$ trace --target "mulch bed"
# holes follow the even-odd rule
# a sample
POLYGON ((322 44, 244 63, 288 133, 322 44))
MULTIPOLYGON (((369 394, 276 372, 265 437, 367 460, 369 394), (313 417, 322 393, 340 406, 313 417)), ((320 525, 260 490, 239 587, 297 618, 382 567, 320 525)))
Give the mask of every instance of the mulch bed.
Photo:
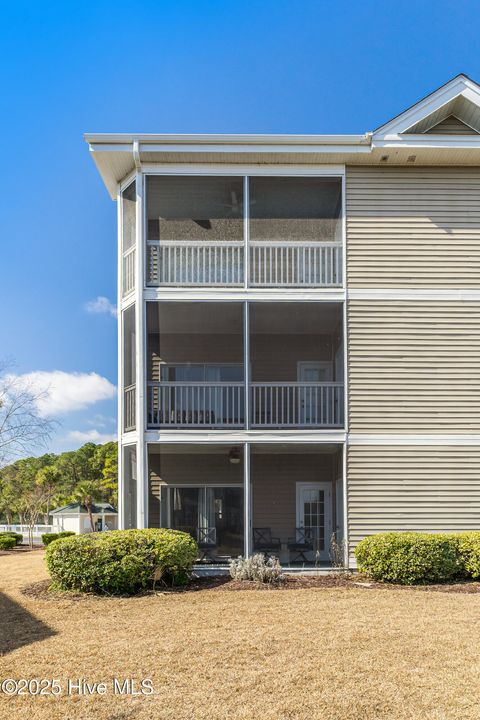
POLYGON ((0 556, 10 555, 13 553, 22 553, 36 551, 44 549, 44 545, 34 545, 32 549, 27 545, 18 545, 8 550, 0 550, 0 556))
MULTIPOLYGON (((480 593, 480 582, 467 581, 450 584, 440 584, 409 586, 396 585, 371 581, 357 574, 332 574, 319 576, 287 576, 284 582, 279 585, 273 585, 258 583, 250 581, 236 581, 227 576, 209 577, 195 577, 189 585, 184 587, 172 587, 157 585, 156 589, 137 594, 135 597, 144 596, 180 594, 202 591, 274 591, 298 590, 307 589, 322 590, 338 588, 353 590, 415 591, 472 594, 480 593)), ((50 588, 51 583, 48 579, 26 585, 21 591, 25 596, 38 600, 46 600, 53 601, 65 599, 70 600, 96 599, 100 600, 114 596, 75 592, 61 592, 50 588)), ((132 597, 130 596, 115 596, 118 597, 132 597)))

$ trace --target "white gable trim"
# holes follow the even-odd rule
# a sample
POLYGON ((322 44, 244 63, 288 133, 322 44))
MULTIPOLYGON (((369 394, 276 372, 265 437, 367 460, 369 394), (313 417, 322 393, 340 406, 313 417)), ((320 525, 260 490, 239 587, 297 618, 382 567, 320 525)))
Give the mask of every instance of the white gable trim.
POLYGON ((480 107, 480 86, 470 80, 465 75, 460 75, 410 108, 376 130, 373 134, 374 141, 392 139, 403 133, 434 112, 461 95, 467 100, 480 107))

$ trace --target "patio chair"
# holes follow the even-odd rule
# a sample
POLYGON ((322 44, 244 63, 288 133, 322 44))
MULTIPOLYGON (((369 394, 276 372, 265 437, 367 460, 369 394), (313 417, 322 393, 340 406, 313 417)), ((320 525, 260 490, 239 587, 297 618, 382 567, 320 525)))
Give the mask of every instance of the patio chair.
POLYGON ((295 528, 295 536, 288 539, 287 547, 290 553, 295 553, 296 555, 291 562, 309 562, 305 554, 305 553, 313 551, 314 547, 313 543, 312 532, 310 528, 295 528))
POLYGON ((199 527, 197 530, 197 542, 199 550, 201 554, 199 558, 200 561, 205 560, 206 562, 209 558, 212 561, 211 554, 217 547, 216 527, 199 527))
POLYGON ((265 554, 278 553, 281 548, 281 539, 272 536, 270 527, 259 527, 257 528, 253 528, 254 542, 254 550, 265 554))

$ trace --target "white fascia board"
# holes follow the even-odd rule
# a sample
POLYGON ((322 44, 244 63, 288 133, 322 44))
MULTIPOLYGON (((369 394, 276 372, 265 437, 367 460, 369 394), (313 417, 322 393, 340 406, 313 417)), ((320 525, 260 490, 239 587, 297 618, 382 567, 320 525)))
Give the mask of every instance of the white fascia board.
POLYGON ((151 145, 140 145, 140 152, 157 153, 208 153, 223 154, 227 153, 244 154, 269 154, 273 153, 284 154, 294 153, 309 154, 317 151, 323 154, 355 153, 368 154, 370 150, 370 145, 361 145, 325 144, 319 143, 313 144, 241 144, 210 144, 151 145))
POLYGON ((340 145, 346 145, 369 144, 369 136, 365 134, 347 135, 338 135, 250 134, 109 134, 85 133, 84 138, 90 146, 98 146, 98 149, 127 149, 132 147, 134 142, 140 143, 140 150, 145 150, 157 145, 165 145, 169 147, 176 144, 185 145, 210 144, 243 145, 260 144, 273 145, 290 144, 329 145, 333 144, 340 145))
POLYGON ((461 135, 442 135, 410 134, 406 135, 390 134, 380 139, 375 139, 372 143, 372 149, 381 148, 405 148, 420 149, 425 148, 436 149, 450 148, 454 149, 469 148, 475 149, 480 147, 480 135, 475 136, 461 135))
POLYGON ((480 105, 480 94, 479 87, 463 75, 462 75, 447 83, 445 86, 434 92, 376 130, 373 134, 374 141, 383 138, 389 134, 403 133, 411 127, 452 100, 461 95, 476 105, 480 105))

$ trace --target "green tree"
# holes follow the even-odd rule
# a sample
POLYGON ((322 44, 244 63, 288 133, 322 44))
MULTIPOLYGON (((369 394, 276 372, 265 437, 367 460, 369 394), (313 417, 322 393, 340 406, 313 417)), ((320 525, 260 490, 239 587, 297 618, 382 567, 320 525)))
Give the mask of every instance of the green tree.
POLYGON ((98 470, 102 476, 102 486, 105 492, 104 499, 113 505, 117 505, 118 495, 118 448, 117 443, 112 441, 98 446, 95 453, 95 460, 98 470))

